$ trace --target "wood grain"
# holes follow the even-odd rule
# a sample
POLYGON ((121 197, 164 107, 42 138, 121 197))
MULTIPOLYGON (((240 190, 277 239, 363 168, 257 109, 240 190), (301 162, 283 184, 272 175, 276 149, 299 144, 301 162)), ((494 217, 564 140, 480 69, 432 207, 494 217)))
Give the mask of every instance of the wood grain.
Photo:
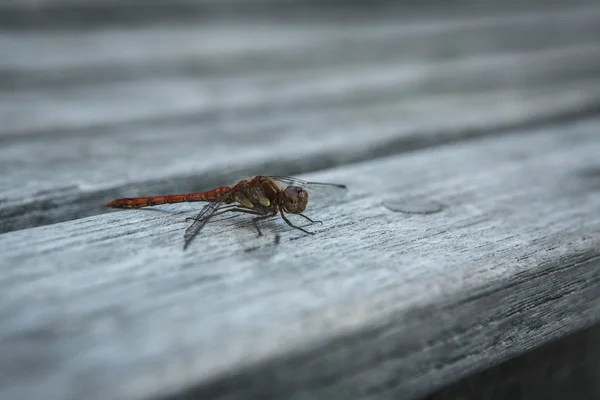
POLYGON ((600 383, 597 378, 600 374, 600 324, 588 328, 547 344, 485 371, 462 380, 426 398, 428 400, 467 400, 513 398, 517 396, 531 400, 544 400, 572 398, 600 398, 600 383))
POLYGON ((529 130, 378 159, 325 171, 305 177, 349 184, 347 195, 332 202, 312 204, 308 214, 325 222, 310 228, 318 233, 312 237, 293 232, 280 220, 265 224, 266 237, 259 241, 245 218, 214 222, 184 253, 181 248, 185 217, 193 214, 198 205, 172 205, 107 214, 0 235, 0 398, 93 399, 141 399, 174 394, 224 398, 317 397, 413 398, 453 380, 600 320, 600 147, 598 119, 586 119, 541 130, 529 130), (440 212, 413 215, 390 210, 420 203, 442 205, 440 212))
POLYGON ((0 38, 0 171, 0 233, 103 213, 97 205, 115 197, 202 190, 252 174, 298 174, 469 138, 491 135, 529 124, 543 124, 597 112, 600 103, 598 6, 576 5, 525 12, 521 10, 466 14, 439 11, 413 19, 399 11, 370 14, 353 22, 302 17, 292 24, 268 19, 226 22, 213 20, 176 24, 144 24, 108 29, 8 30, 0 38))

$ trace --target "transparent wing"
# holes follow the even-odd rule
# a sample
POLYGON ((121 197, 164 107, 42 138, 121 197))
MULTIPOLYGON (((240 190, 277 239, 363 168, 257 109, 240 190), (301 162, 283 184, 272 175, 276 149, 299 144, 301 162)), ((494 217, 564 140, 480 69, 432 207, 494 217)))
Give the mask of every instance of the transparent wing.
POLYGON ((281 183, 285 186, 295 186, 315 188, 330 188, 333 190, 345 190, 347 187, 343 184, 334 183, 314 182, 303 180, 299 178, 287 176, 268 176, 272 179, 281 183))
POLYGON ((309 202, 316 201, 330 201, 336 199, 338 199, 345 194, 347 190, 347 185, 335 183, 313 182, 304 180, 294 177, 286 176, 268 176, 278 183, 281 187, 283 189, 288 186, 298 186, 304 188, 309 194, 309 202))
POLYGON ((186 249, 194 237, 199 233, 214 214, 218 211, 229 206, 228 200, 232 193, 232 191, 228 191, 216 200, 211 202, 202 208, 198 214, 194 219, 194 222, 186 230, 184 236, 184 250, 186 249))

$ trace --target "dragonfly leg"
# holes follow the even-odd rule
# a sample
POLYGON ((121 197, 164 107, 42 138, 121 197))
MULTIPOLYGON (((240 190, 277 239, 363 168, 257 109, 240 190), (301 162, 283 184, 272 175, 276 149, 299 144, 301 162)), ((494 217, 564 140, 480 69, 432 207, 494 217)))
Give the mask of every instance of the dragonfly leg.
POLYGON ((297 214, 299 215, 310 221, 312 223, 320 223, 322 226, 322 221, 318 220, 315 221, 303 214, 297 214))
POLYGON ((311 235, 315 233, 311 232, 310 232, 304 229, 293 224, 292 223, 285 215, 282 208, 281 210, 280 208, 280 213, 285 222, 290 226, 311 235))
POLYGON ((271 218, 276 215, 276 212, 271 214, 266 215, 262 215, 258 217, 256 217, 252 219, 254 226, 258 232, 258 237, 262 236, 262 233, 258 225, 258 221, 266 219, 271 218))

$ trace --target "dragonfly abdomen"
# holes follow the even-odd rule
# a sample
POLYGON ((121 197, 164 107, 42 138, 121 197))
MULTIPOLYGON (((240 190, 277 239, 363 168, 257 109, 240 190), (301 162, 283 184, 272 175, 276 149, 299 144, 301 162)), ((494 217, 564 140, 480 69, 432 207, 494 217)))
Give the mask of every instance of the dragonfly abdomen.
POLYGON ((212 201, 220 198, 231 189, 227 186, 223 186, 209 191, 185 194, 155 196, 115 199, 105 204, 105 207, 118 208, 139 208, 167 204, 185 202, 212 201))

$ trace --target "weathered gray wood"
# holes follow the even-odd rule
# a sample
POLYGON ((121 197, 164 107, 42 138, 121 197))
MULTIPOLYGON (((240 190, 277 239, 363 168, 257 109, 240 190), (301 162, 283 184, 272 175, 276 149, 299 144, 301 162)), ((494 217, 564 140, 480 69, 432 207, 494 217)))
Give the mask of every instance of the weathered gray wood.
POLYGON ((432 395, 426 400, 486 400, 519 398, 531 400, 559 400, 572 398, 583 399, 600 399, 600 383, 597 378, 600 374, 600 324, 594 326, 543 346, 516 358, 508 361, 479 374, 475 374, 432 395))
POLYGON ((312 237, 292 232, 279 220, 265 225, 270 235, 258 242, 250 225, 232 219, 211 224, 186 252, 181 250, 185 216, 192 215, 197 205, 168 205, 158 209, 124 211, 0 235, 0 398, 145 399, 151 395, 179 393, 189 387, 200 398, 263 398, 287 396, 333 398, 410 398, 557 337, 600 321, 600 139, 600 119, 562 124, 550 129, 494 137, 385 158, 307 176, 316 179, 349 184, 348 195, 330 204, 311 204, 310 215, 325 221, 312 237), (433 201, 443 205, 441 212, 425 214, 394 213, 384 205, 424 204, 433 201), (280 244, 273 244, 274 231, 281 235, 280 244))
POLYGON ((484 135, 533 122, 537 123, 597 111, 600 94, 599 7, 570 6, 525 13, 514 11, 463 16, 441 10, 414 20, 399 12, 357 18, 352 24, 326 20, 304 19, 289 24, 268 21, 139 26, 107 30, 7 31, 0 38, 0 170, 0 233, 104 212, 98 205, 113 197, 206 189, 220 182, 256 173, 295 174, 465 138, 484 135))

